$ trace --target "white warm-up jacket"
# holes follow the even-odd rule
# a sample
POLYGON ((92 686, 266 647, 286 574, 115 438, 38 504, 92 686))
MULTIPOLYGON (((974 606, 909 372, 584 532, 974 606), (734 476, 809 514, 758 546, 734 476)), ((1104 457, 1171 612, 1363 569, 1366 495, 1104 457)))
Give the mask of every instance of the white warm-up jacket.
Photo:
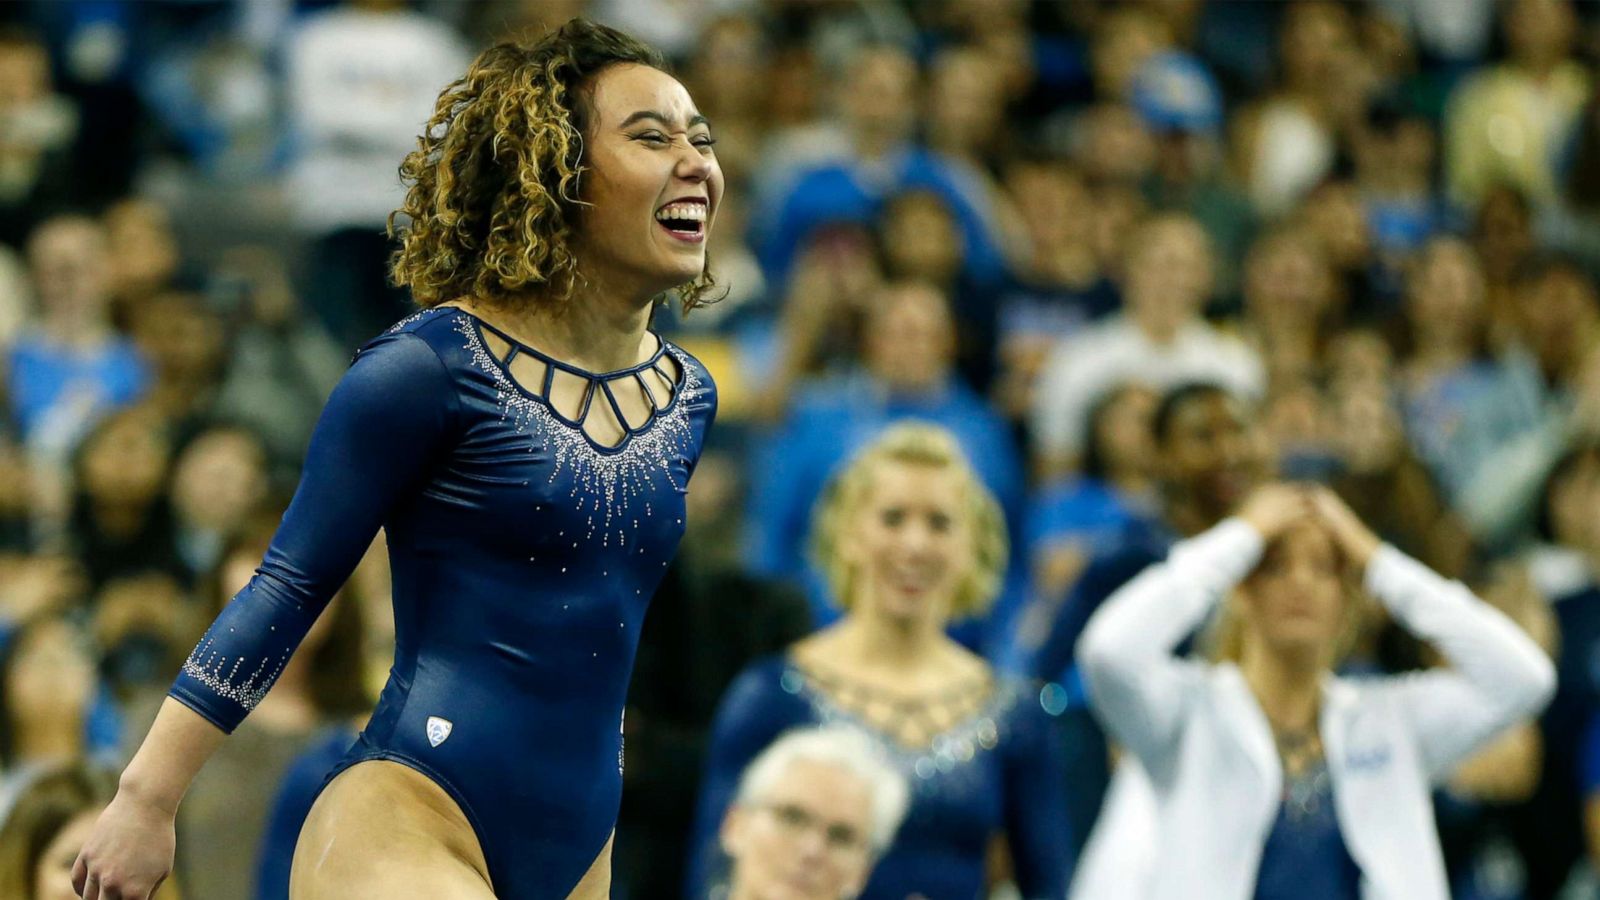
MULTIPOLYGON (((1112 736, 1138 759, 1154 792, 1156 823, 1146 900, 1251 900, 1263 848, 1280 806, 1283 773, 1268 721, 1236 666, 1178 659, 1173 651, 1258 563, 1263 547, 1262 535, 1242 520, 1229 519, 1203 534, 1175 545, 1166 562, 1152 566, 1115 593, 1093 617, 1079 643, 1078 656, 1092 706, 1112 736)), ((1359 679, 1325 677, 1319 726, 1333 789, 1336 815, 1348 850, 1361 869, 1363 900, 1450 900, 1435 827, 1430 788, 1503 728, 1535 714, 1554 692, 1554 669, 1544 652, 1515 625, 1458 583, 1447 580, 1386 544, 1376 551, 1365 574, 1365 585, 1398 622, 1442 651, 1450 667, 1395 677, 1359 679)))

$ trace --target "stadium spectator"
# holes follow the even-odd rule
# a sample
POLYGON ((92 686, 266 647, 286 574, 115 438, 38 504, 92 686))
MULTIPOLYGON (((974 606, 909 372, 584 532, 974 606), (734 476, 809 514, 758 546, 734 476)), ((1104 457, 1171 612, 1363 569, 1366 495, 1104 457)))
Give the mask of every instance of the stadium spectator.
MULTIPOLYGON (((18 900, 72 900, 74 896, 69 873, 78 850, 113 791, 114 781, 110 774, 72 759, 41 768, 18 780, 0 813, 0 895, 18 900)), ((171 900, 175 892, 169 887, 156 893, 157 900, 171 900)))
POLYGON ((458 36, 447 25, 396 0, 352 0, 344 5, 312 14, 294 30, 284 51, 290 121, 298 147, 291 171, 293 213, 297 229, 315 241, 306 289, 309 305, 343 347, 356 348, 405 314, 408 299, 386 281, 389 247, 383 228, 404 197, 397 171, 400 159, 410 152, 440 90, 466 69, 469 57, 458 36))
POLYGON ((1555 671, 1539 647, 1510 621, 1465 590, 1380 542, 1330 491, 1278 483, 1258 490, 1235 517, 1174 547, 1166 562, 1150 568, 1111 597, 1089 623, 1079 647, 1091 704, 1148 775, 1158 800, 1155 866, 1149 873, 1148 897, 1259 898, 1347 897, 1374 890, 1415 897, 1450 896, 1428 793, 1463 759, 1519 719, 1539 712, 1554 689, 1555 671), (1331 674, 1362 609, 1345 585, 1351 573, 1406 627, 1437 645, 1452 665, 1421 677, 1342 681, 1331 674), (1178 660, 1173 651, 1218 608, 1213 665, 1178 660), (1217 827, 1219 818, 1243 827, 1217 827))
POLYGON ((719 841, 731 858, 728 900, 755 900, 776 895, 800 900, 835 900, 859 895, 876 861, 890 846, 909 805, 909 788, 905 776, 891 767, 879 749, 863 734, 844 726, 794 730, 781 737, 752 761, 740 778, 738 790, 719 831, 719 841))
POLYGON ((1556 165, 1561 144, 1592 89, 1592 76, 1586 67, 1572 56, 1579 24, 1569 0, 1520 0, 1504 5, 1502 25, 1508 53, 1507 59, 1466 79, 1452 97, 1446 115, 1446 176, 1454 200, 1469 209, 1475 207, 1494 184, 1508 183, 1542 205, 1555 199, 1559 189, 1556 165))
POLYGON ((23 28, 9 26, 0 31, 0 241, 18 249, 42 221, 77 199, 71 153, 78 130, 78 113, 72 102, 54 91, 49 50, 39 36, 23 28))
POLYGON ((28 238, 28 259, 40 305, 38 321, 11 346, 5 377, 13 414, 23 440, 50 454, 65 454, 93 424, 110 409, 131 403, 143 393, 149 380, 148 368, 138 351, 113 330, 110 314, 110 260, 104 229, 91 218, 66 214, 45 220, 28 238))
POLYGON ((1059 344, 1036 385, 1032 432, 1040 471, 1053 475, 1078 469, 1082 463, 1087 411, 1107 390, 1134 379, 1160 391, 1185 381, 1205 379, 1221 382, 1245 397, 1259 397, 1265 390, 1265 374, 1255 353, 1239 340, 1212 327, 1200 315, 1213 290, 1211 252, 1204 230, 1190 217, 1168 214, 1154 217, 1138 228, 1127 251, 1123 312, 1059 344))
POLYGON ((141 407, 115 413, 97 426, 82 443, 76 456, 74 470, 75 496, 70 523, 72 543, 87 572, 91 587, 96 590, 113 578, 153 571, 177 575, 185 572, 177 548, 176 528, 168 498, 168 479, 173 457, 172 436, 166 422, 141 407))
POLYGON ((883 289, 866 313, 860 369, 840 378, 816 384, 802 394, 784 423, 761 440, 754 454, 747 543, 751 568, 762 575, 804 581, 811 599, 813 620, 820 625, 836 619, 841 598, 832 597, 821 572, 806 564, 804 544, 814 505, 838 467, 893 422, 910 418, 935 423, 952 431, 984 483, 999 499, 1010 523, 1019 521, 1023 487, 1022 466, 1007 427, 976 393, 955 378, 952 366, 955 336, 947 299, 937 290, 922 283, 904 282, 883 289))

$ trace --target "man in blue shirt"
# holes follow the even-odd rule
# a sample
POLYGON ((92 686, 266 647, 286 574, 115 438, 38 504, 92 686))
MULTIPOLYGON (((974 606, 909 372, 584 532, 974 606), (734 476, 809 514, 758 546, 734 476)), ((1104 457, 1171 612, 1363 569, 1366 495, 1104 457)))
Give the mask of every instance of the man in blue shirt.
POLYGON ((839 616, 820 575, 807 564, 805 552, 813 506, 837 467, 890 423, 905 419, 921 419, 947 428, 954 434, 987 487, 998 497, 1015 535, 1023 498, 1023 467, 1005 422, 970 388, 953 376, 954 332, 948 298, 928 284, 907 282, 889 286, 869 307, 859 368, 845 376, 820 382, 800 390, 786 419, 759 441, 751 476, 750 540, 745 550, 750 568, 762 575, 803 580, 808 587, 814 621, 820 626, 839 616))
POLYGON ((5 373, 13 417, 25 442, 66 452, 107 410, 130 403, 142 395, 149 377, 146 364, 132 344, 113 330, 109 313, 109 260, 104 231, 97 221, 77 214, 49 218, 35 230, 28 243, 28 259, 40 307, 40 319, 19 337, 7 355, 5 373))

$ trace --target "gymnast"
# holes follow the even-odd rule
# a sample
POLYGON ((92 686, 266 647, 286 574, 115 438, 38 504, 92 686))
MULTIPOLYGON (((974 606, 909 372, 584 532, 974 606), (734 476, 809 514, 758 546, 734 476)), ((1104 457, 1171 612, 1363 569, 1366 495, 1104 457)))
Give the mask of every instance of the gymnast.
POLYGON ((654 50, 615 30, 575 19, 534 43, 494 45, 442 94, 418 144, 400 167, 409 194, 391 226, 401 238, 392 273, 424 308, 363 347, 326 406, 310 444, 301 484, 256 576, 221 613, 183 666, 167 701, 73 867, 73 887, 84 900, 145 900, 173 867, 175 809, 199 767, 262 697, 381 526, 385 530, 393 573, 396 650, 390 677, 370 721, 332 773, 308 816, 296 848, 290 892, 295 900, 386 898, 603 898, 609 895, 611 837, 620 799, 624 696, 646 606, 684 531, 684 495, 716 408, 715 386, 699 362, 648 329, 654 307, 670 290, 690 310, 713 289, 704 248, 724 186, 707 123, 654 50))

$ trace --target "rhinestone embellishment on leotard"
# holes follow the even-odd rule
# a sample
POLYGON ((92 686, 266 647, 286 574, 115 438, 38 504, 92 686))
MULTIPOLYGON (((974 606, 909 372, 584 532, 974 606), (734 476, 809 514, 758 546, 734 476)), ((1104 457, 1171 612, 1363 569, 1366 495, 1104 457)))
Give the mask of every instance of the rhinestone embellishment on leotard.
POLYGON ((966 768, 983 752, 996 750, 1001 740, 999 721, 1027 695, 1014 684, 1002 682, 980 710, 933 738, 927 747, 909 748, 868 723, 862 716, 839 705, 811 684, 807 675, 790 665, 780 674, 780 685, 785 692, 805 697, 819 721, 825 724, 843 724, 860 730, 874 740, 898 768, 909 777, 914 776, 913 786, 926 783, 941 775, 951 778, 978 777, 966 768))
POLYGON ((270 658, 263 660, 241 680, 240 675, 245 663, 244 657, 231 658, 213 650, 214 640, 208 637, 194 649, 183 664, 182 671, 216 694, 239 704, 247 711, 253 710, 267 694, 289 660, 290 652, 284 652, 274 665, 270 658))
POLYGON ((664 345, 683 373, 680 395, 667 412, 657 415, 645 430, 633 433, 617 451, 601 451, 575 426, 558 419, 543 400, 525 395, 490 354, 472 320, 464 315, 456 323, 475 364, 493 380, 503 418, 521 433, 536 429, 548 443, 553 463, 548 481, 555 482, 564 469, 572 474, 572 495, 579 510, 589 513, 589 538, 599 537, 605 547, 613 541, 627 547, 629 533, 640 528, 640 517, 654 515, 649 499, 658 473, 675 492, 685 490, 672 473, 674 458, 690 456, 694 441, 687 410, 702 388, 697 368, 680 349, 669 343, 664 345))

